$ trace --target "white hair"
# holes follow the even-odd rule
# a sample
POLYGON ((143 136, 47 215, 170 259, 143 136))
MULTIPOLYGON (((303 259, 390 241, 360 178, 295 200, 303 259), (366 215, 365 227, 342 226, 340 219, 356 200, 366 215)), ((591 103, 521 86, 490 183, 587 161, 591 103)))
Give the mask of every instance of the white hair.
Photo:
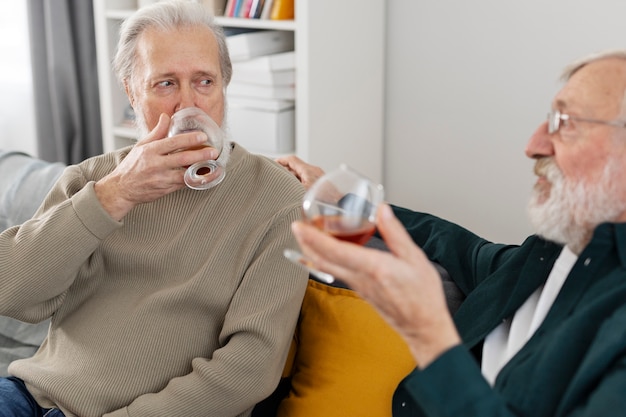
POLYGON ((203 26, 211 30, 216 39, 218 46, 220 65, 224 87, 228 86, 232 75, 232 66, 223 29, 215 23, 213 14, 207 7, 195 2, 179 0, 172 1, 161 1, 149 6, 143 7, 123 22, 120 29, 120 35, 117 47, 117 51, 113 61, 113 67, 118 79, 122 84, 132 78, 136 63, 136 49, 139 37, 146 29, 155 28, 162 30, 174 30, 182 27, 203 26))

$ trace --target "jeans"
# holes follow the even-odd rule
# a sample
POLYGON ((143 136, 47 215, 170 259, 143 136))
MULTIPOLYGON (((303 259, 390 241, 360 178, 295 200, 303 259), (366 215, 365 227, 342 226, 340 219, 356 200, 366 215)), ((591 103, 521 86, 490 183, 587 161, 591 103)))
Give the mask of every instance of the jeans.
POLYGON ((0 417, 63 417, 64 415, 59 409, 47 409, 40 407, 28 391, 23 381, 14 377, 0 378, 0 417))

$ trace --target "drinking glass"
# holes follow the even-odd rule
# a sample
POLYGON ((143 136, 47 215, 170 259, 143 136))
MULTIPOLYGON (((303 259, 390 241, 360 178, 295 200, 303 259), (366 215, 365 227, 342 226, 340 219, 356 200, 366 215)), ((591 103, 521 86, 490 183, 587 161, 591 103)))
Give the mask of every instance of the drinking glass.
MULTIPOLYGON (((384 198, 383 186, 373 182, 345 165, 341 165, 338 169, 330 172, 319 178, 305 194, 302 207, 304 221, 311 224, 328 234, 338 239, 360 245, 365 244, 374 233, 376 229, 375 219, 377 210, 384 198)), ((322 281, 330 283, 334 281, 334 276, 312 268, 312 263, 298 251, 287 249, 283 252, 285 257, 308 268, 309 272, 322 281)))
MULTIPOLYGON (((203 144, 191 149, 199 149, 204 146, 214 147, 221 154, 225 142, 224 133, 211 117, 202 110, 196 107, 188 107, 178 111, 172 116, 168 136, 171 136, 192 131, 203 131, 207 136, 207 141, 203 144)), ((211 188, 219 184, 225 178, 225 168, 221 162, 214 160, 208 160, 195 163, 187 168, 184 177, 185 184, 190 188, 197 190, 203 190, 211 188)))

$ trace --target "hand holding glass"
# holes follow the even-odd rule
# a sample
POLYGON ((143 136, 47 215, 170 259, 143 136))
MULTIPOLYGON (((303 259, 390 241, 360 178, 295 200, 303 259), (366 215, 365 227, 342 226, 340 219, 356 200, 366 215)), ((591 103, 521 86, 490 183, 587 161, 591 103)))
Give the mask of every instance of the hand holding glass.
MULTIPOLYGON (((306 193, 303 200, 303 210, 304 220, 330 235, 338 239, 361 245, 365 244, 374 233, 376 228, 375 222, 377 209, 384 199, 383 185, 376 184, 343 164, 339 169, 330 172, 319 178, 306 193)), ((329 283, 334 281, 334 276, 312 268, 312 264, 300 253, 294 250, 286 249, 283 254, 290 260, 303 265, 308 268, 309 272, 321 280, 329 283)))
MULTIPOLYGON (((223 131, 220 128, 204 111, 196 107, 187 107, 172 115, 168 137, 192 131, 203 131, 207 136, 207 142, 201 145, 212 147, 218 150, 221 155, 225 140, 223 131)), ((218 185, 225 178, 225 167, 218 161, 210 160, 195 163, 188 167, 185 173, 184 178, 186 185, 190 188, 198 190, 204 190, 218 185)))

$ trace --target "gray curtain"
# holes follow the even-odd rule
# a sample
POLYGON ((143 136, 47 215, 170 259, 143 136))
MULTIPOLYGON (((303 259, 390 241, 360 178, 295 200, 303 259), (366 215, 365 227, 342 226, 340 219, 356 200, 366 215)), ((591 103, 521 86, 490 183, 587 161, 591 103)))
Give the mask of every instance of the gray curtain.
POLYGON ((77 0, 28 0, 28 9, 35 98, 35 113, 37 128, 38 157, 51 162, 61 162, 67 164, 77 163, 89 157, 102 153, 102 139, 98 85, 94 22, 92 1, 77 0))

